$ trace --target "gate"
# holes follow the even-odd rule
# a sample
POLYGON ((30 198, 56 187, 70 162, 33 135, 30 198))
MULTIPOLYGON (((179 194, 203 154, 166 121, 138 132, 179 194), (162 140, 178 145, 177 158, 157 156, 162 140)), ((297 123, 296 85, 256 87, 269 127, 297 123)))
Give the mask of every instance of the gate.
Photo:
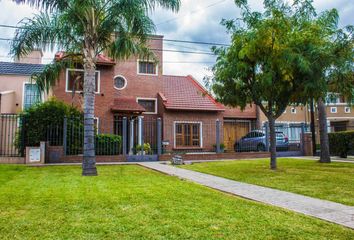
POLYGON ((0 114, 0 156, 9 157, 25 157, 25 129, 23 126, 22 128, 24 119, 18 115, 14 114, 0 114))

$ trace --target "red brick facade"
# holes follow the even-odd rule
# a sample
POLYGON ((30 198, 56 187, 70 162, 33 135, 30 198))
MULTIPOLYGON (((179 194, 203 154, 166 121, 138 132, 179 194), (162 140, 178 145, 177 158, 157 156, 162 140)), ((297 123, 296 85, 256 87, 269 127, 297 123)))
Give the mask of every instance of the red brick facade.
MULTIPOLYGON (((123 97, 157 99, 157 113, 147 115, 143 113, 146 118, 154 118, 161 117, 163 122, 163 140, 170 142, 166 150, 181 150, 175 147, 174 124, 179 121, 189 121, 202 123, 202 146, 194 150, 212 151, 215 143, 215 125, 217 118, 223 123, 224 115, 224 110, 222 105, 218 103, 210 96, 205 96, 204 92, 198 83, 190 77, 179 77, 182 82, 171 86, 166 84, 166 78, 169 76, 163 76, 163 56, 162 51, 153 51, 158 60, 157 75, 144 75, 138 74, 138 60, 135 56, 127 60, 118 62, 114 65, 98 65, 97 69, 100 73, 100 90, 95 99, 95 115, 99 120, 100 124, 111 124, 115 115, 126 116, 131 116, 126 113, 112 112, 112 105, 115 99, 123 97), (186 98, 190 104, 191 109, 182 108, 178 109, 170 109, 166 107, 171 105, 171 96, 168 100, 164 94, 170 86, 170 94, 176 89, 181 88, 181 94, 189 91, 189 95, 194 94, 193 100, 191 96, 179 96, 182 100, 186 98), (114 87, 114 76, 123 76, 127 82, 125 89, 119 90, 114 87), (188 81, 188 85, 183 85, 184 81, 188 81), (194 106, 197 102, 201 106, 194 106), (205 104, 206 100, 210 103, 205 104), (167 101, 170 105, 166 105, 167 101)), ((72 99, 72 92, 66 92, 66 72, 60 75, 60 78, 53 90, 53 95, 62 100, 80 107, 83 102, 82 96, 78 92, 72 99)), ((255 108, 249 108, 246 112, 234 111, 234 116, 228 111, 228 118, 245 118, 252 119, 256 118, 255 108)), ((158 36, 149 42, 152 49, 163 49, 163 44, 162 37, 158 36)), ((221 136, 224 131, 220 130, 221 136)))

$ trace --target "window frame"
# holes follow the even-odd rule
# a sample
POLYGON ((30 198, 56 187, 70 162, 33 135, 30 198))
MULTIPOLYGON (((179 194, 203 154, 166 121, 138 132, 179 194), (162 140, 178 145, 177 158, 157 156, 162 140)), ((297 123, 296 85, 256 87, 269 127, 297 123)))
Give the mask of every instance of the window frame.
POLYGON ((292 107, 291 110, 291 114, 297 114, 297 110, 296 107, 292 107))
POLYGON ((127 80, 123 75, 119 75, 119 74, 113 77, 113 85, 116 90, 124 90, 127 86, 127 80), (121 88, 117 88, 115 85, 115 78, 117 78, 120 77, 124 79, 125 81, 125 83, 123 87, 121 88))
POLYGON ((199 121, 174 121, 173 126, 174 145, 174 148, 177 149, 199 149, 203 148, 203 122, 199 121), (176 141, 176 125, 178 124, 199 124, 199 146, 177 146, 176 141))
MULTIPOLYGON (((68 89, 69 71, 75 71, 84 72, 84 69, 77 69, 71 68, 67 68, 66 71, 66 81, 65 92, 68 93, 72 93, 73 91, 68 89)), ((97 89, 97 93, 95 90, 95 94, 100 94, 100 71, 98 70, 96 70, 95 73, 98 73, 97 86, 98 84, 97 89)), ((84 92, 80 90, 76 90, 75 93, 81 93, 84 92)))
POLYGON ((349 114, 351 113, 351 107, 347 107, 349 106, 345 107, 344 108, 344 113, 349 114), (347 112, 347 110, 348 110, 348 111, 347 112))
POLYGON ((330 113, 333 114, 339 113, 338 112, 338 111, 337 107, 331 107, 330 109, 330 113), (331 110, 336 110, 334 111, 331 110))
POLYGON ((155 101, 155 111, 153 112, 145 112, 142 114, 151 115, 156 115, 158 111, 157 100, 157 98, 148 98, 142 97, 138 97, 137 96, 136 101, 139 105, 139 100, 142 100, 155 101))
MULTIPOLYGON (((25 81, 24 83, 23 81, 22 92, 22 110, 25 110, 25 90, 26 90, 25 88, 26 84, 36 85, 36 83, 35 82, 31 82, 25 81)), ((39 92, 40 94, 41 100, 40 98, 40 102, 41 104, 44 100, 44 93, 39 92)))
POLYGON ((137 75, 154 76, 158 76, 158 63, 152 60, 149 60, 137 59, 137 75), (153 63, 156 65, 155 68, 155 74, 144 73, 140 73, 140 62, 144 62, 153 63))

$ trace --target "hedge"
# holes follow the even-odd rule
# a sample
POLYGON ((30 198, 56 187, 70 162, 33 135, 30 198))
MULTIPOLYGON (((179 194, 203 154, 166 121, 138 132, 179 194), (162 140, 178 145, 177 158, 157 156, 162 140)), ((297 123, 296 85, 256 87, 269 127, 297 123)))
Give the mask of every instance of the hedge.
POLYGON ((15 145, 21 152, 25 146, 39 146, 40 141, 50 141, 52 145, 62 145, 62 140, 63 136, 62 129, 64 118, 65 116, 76 117, 82 117, 82 112, 76 108, 54 98, 52 98, 45 102, 36 104, 25 110, 19 114, 21 127, 17 134, 15 145))
POLYGON ((122 137, 118 135, 106 134, 99 134, 97 135, 96 136, 95 143, 95 147, 96 155, 118 155, 121 153, 121 149, 122 137))
POLYGON ((343 132, 329 133, 329 137, 330 153, 333 155, 339 156, 343 158, 347 158, 348 152, 354 151, 354 131, 345 131, 343 132))

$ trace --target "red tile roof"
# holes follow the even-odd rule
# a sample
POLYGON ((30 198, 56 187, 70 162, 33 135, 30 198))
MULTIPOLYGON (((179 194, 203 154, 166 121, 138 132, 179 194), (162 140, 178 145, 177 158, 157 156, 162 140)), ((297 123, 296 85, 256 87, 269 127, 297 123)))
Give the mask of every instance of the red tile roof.
POLYGON ((236 118, 251 119, 255 119, 257 118, 256 109, 256 105, 254 104, 251 106, 247 106, 243 111, 239 108, 235 108, 227 106, 225 106, 224 118, 236 118))
POLYGON ((164 99, 164 105, 166 109, 182 110, 205 111, 224 111, 223 105, 217 102, 193 77, 189 76, 163 76, 163 93, 159 95, 164 99))
MULTIPOLYGON (((102 54, 99 54, 97 57, 97 64, 104 65, 114 65, 116 64, 114 60, 109 58, 106 56, 102 54)), ((54 60, 60 60, 64 58, 65 54, 65 52, 61 51, 60 51, 56 53, 54 58, 56 59, 54 60)))
POLYGON ((143 107, 137 103, 135 98, 127 97, 118 97, 120 98, 115 98, 112 105, 111 106, 111 110, 115 112, 140 112, 138 113, 144 112, 146 111, 144 107, 143 107))

